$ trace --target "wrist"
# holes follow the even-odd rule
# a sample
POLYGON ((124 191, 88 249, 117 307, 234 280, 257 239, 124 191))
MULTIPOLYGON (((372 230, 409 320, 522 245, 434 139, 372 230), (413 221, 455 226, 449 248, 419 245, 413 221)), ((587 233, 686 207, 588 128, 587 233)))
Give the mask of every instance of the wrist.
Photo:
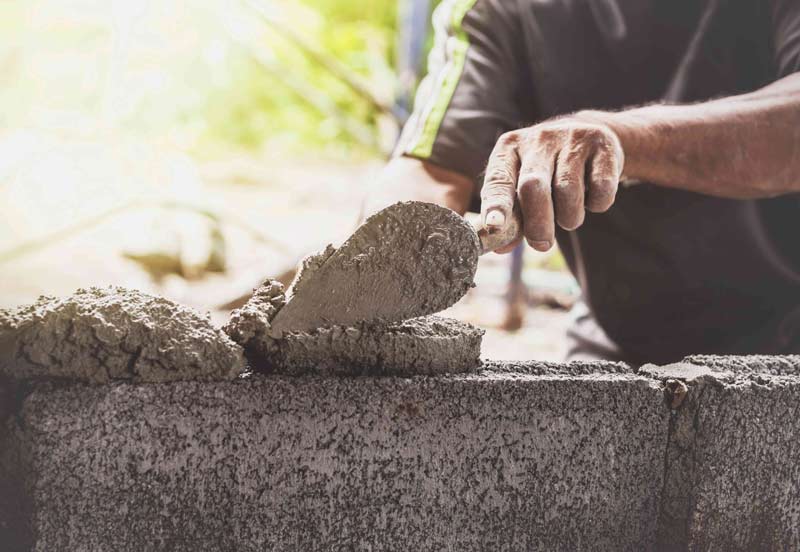
POLYGON ((643 145, 645 133, 634 115, 628 111, 614 112, 594 110, 584 110, 577 113, 576 117, 587 122, 607 127, 618 138, 623 154, 623 164, 621 180, 637 180, 644 177, 641 167, 642 156, 640 154, 643 145))
POLYGON ((364 213, 368 215, 399 201, 421 201, 438 204, 462 214, 467 210, 474 192, 474 184, 468 177, 419 159, 403 156, 392 159, 382 170, 377 180, 369 189, 365 201, 364 213))

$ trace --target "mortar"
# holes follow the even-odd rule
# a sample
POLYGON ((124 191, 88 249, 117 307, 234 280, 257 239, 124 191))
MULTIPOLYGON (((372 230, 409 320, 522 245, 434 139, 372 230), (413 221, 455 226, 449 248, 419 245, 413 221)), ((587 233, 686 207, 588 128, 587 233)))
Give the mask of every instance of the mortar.
POLYGON ((317 373, 347 375, 391 375, 402 376, 464 372, 477 369, 480 364, 480 349, 483 330, 453 319, 435 316, 420 317, 393 324, 374 322, 355 324, 351 326, 335 326, 308 331, 284 333, 280 338, 272 337, 270 331, 272 320, 287 303, 283 287, 278 281, 267 280, 254 294, 245 306, 232 313, 230 321, 223 329, 235 341, 244 347, 251 366, 263 372, 291 374, 317 373))

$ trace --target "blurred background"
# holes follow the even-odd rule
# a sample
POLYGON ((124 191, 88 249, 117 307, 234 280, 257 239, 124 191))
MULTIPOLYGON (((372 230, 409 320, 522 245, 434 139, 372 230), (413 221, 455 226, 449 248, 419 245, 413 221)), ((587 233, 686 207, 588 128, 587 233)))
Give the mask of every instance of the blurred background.
MULTIPOLYGON (((163 295, 209 313, 218 324, 267 276, 290 282, 297 263, 304 255, 346 238, 355 227, 362 198, 390 152, 413 101, 413 93, 425 70, 425 55, 432 40, 429 20, 436 0, 6 0, 0 3, 0 309, 32 301, 40 295, 66 295, 83 286, 121 285, 163 295)), ((560 359, 564 351, 564 333, 577 288, 557 250, 543 255, 528 248, 523 255, 483 256, 474 289, 447 314, 487 328, 483 353, 485 357, 560 359)))

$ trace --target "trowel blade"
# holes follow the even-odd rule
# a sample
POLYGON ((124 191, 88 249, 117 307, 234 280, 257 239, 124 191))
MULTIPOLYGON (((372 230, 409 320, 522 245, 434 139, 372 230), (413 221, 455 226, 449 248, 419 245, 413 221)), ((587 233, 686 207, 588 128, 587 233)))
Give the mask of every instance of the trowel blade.
POLYGON ((457 302, 473 284, 481 247, 477 234, 470 224, 452 210, 432 204, 420 202, 401 202, 386 208, 370 217, 337 249, 330 248, 323 253, 307 259, 289 290, 289 299, 272 321, 270 331, 272 337, 279 337, 285 332, 309 331, 334 325, 348 326, 362 322, 395 322, 442 311, 457 302))

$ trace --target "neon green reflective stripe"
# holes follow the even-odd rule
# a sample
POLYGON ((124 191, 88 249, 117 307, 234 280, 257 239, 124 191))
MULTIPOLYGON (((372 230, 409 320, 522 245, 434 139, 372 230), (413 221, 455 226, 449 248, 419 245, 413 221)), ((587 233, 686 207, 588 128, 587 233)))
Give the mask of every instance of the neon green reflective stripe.
POLYGON ((467 12, 473 7, 477 0, 456 0, 450 23, 451 35, 447 38, 446 49, 451 54, 443 81, 426 119, 422 131, 416 144, 408 153, 414 156, 425 158, 430 156, 437 133, 453 95, 464 68, 469 43, 469 39, 462 27, 462 22, 467 12))

